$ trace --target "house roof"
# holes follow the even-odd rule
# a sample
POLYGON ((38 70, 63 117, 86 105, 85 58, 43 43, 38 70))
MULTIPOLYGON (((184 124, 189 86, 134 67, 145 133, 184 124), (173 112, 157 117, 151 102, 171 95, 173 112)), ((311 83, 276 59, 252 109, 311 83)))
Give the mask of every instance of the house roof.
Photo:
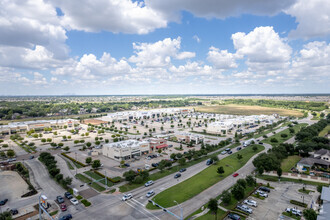
POLYGON ((326 155, 330 156, 330 151, 326 149, 321 149, 317 151, 313 154, 326 155))
POLYGON ((330 162, 320 159, 311 157, 307 157, 309 158, 303 158, 297 163, 302 164, 313 166, 315 163, 318 164, 329 166, 330 166, 330 162))

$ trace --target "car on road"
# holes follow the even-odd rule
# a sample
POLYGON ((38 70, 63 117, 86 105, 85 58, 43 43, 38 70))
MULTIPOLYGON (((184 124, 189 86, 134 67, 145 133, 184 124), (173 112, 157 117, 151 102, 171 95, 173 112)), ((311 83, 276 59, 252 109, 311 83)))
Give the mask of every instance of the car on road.
POLYGON ((222 151, 221 154, 223 155, 227 153, 227 151, 222 151))
POLYGON ((159 165, 159 163, 152 163, 152 167, 158 167, 159 165))
POLYGON ((268 194, 260 190, 256 190, 255 194, 258 194, 263 197, 267 198, 268 196, 268 194))
POLYGON ((79 202, 77 199, 73 198, 71 200, 70 198, 70 202, 74 205, 77 205, 79 202))
POLYGON ((130 167, 130 164, 126 163, 125 162, 124 166, 129 167, 130 167))
POLYGON ((61 196, 57 196, 56 199, 59 204, 64 203, 64 198, 61 196))
POLYGON ((60 205, 60 209, 63 211, 66 211, 67 209, 67 207, 64 203, 60 205))
POLYGON ((178 178, 182 176, 180 175, 182 174, 178 173, 174 176, 174 178, 178 178))
POLYGON ((155 183, 151 180, 145 183, 145 187, 147 187, 155 183))
POLYGON ((213 164, 213 160, 212 159, 208 159, 206 163, 206 165, 210 165, 213 164))
POLYGON ((259 186, 259 190, 269 193, 270 191, 270 189, 266 187, 261 186, 260 188, 259 186))
POLYGON ((181 172, 181 173, 186 171, 186 168, 182 168, 182 170, 181 168, 179 172, 181 172))
POLYGON ((152 196, 156 194, 155 193, 152 189, 151 191, 149 191, 146 195, 147 199, 148 198, 152 196))
POLYGON ((232 151, 228 151, 228 154, 232 154, 233 152, 232 151))
POLYGON ((10 211, 12 215, 15 215, 19 213, 17 209, 11 209, 10 211))
POLYGON ((253 200, 247 199, 248 200, 244 200, 243 203, 254 207, 257 207, 257 202, 253 200))
POLYGON ((237 147, 236 150, 238 151, 242 149, 241 147, 237 147))
POLYGON ((32 155, 28 158, 30 159, 34 159, 34 156, 32 155))
POLYGON ((68 220, 72 219, 72 215, 70 214, 68 214, 63 216, 58 220, 68 220))
POLYGON ((124 194, 123 198, 122 196, 122 201, 127 201, 129 199, 133 198, 132 194, 128 193, 130 194, 124 194))
POLYGON ((233 177, 237 177, 239 174, 238 173, 234 173, 233 176, 233 177))
POLYGON ((8 199, 5 199, 0 201, 0 206, 1 206, 5 205, 8 201, 8 199))
POLYGON ((259 142, 258 144, 263 145, 263 142, 259 142))
POLYGON ((228 214, 228 218, 235 220, 241 220, 240 216, 236 214, 230 213, 228 214))
POLYGON ((240 211, 246 212, 250 214, 252 214, 252 209, 245 205, 237 205, 237 209, 242 210, 240 211))

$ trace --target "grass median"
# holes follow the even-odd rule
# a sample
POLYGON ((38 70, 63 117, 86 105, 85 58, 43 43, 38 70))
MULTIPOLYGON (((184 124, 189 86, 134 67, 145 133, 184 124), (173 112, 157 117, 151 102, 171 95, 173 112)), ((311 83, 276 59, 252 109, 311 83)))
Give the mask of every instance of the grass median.
POLYGON ((91 183, 89 186, 90 186, 96 190, 100 192, 104 191, 105 189, 105 188, 95 182, 92 183, 91 184, 92 180, 92 179, 89 178, 84 176, 83 174, 78 174, 77 173, 76 178, 85 183, 91 183))
MULTIPOLYGON (((160 171, 152 174, 151 173, 148 179, 148 180, 152 180, 154 181, 162 178, 169 175, 177 172, 182 168, 187 168, 203 161, 205 161, 215 155, 219 155, 220 151, 203 157, 201 157, 196 160, 191 160, 187 162, 186 163, 186 164, 181 166, 179 165, 174 166, 161 172, 160 171)), ((144 185, 144 183, 138 184, 130 183, 128 183, 119 187, 121 193, 122 192, 127 192, 142 186, 144 185)), ((237 143, 230 145, 229 148, 234 148, 240 145, 239 143, 237 143)), ((220 149, 225 149, 229 147, 227 146, 226 146, 220 149)), ((145 183, 147 181, 146 179, 145 183)))
MULTIPOLYGON (((181 203, 190 199, 218 182, 222 180, 236 171, 246 164, 252 156, 265 149, 263 145, 256 145, 258 150, 254 151, 252 145, 219 161, 218 161, 216 165, 212 165, 202 171, 194 176, 160 193, 153 198, 153 201, 164 207, 170 207, 175 205, 174 200, 181 203), (217 172, 217 168, 222 166, 225 172, 221 176, 217 172), (244 157, 238 161, 237 155, 239 153, 244 157)), ((150 203, 148 203, 147 208, 152 209, 158 209, 150 203)))

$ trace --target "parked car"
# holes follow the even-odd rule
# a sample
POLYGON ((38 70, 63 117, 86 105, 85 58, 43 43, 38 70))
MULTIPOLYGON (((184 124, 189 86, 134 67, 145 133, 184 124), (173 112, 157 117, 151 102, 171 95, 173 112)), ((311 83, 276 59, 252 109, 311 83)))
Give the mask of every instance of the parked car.
POLYGON ((17 209, 11 209, 10 211, 12 215, 15 215, 19 213, 17 209))
POLYGON ((210 165, 214 162, 213 161, 212 159, 208 159, 206 163, 206 165, 210 165))
POLYGON ((250 214, 252 214, 252 209, 245 205, 237 205, 237 209, 242 210, 240 211, 246 212, 250 214))
POLYGON ((60 204, 65 202, 64 201, 64 200, 62 196, 57 196, 57 198, 56 198, 58 203, 60 204))
POLYGON ((293 214, 297 216, 302 216, 302 214, 301 210, 300 210, 293 208, 287 208, 285 211, 289 213, 291 212, 293 214))
POLYGON ((243 203, 254 207, 257 207, 257 202, 253 200, 247 199, 248 200, 244 200, 243 203))
POLYGON ((124 194, 123 198, 122 196, 122 201, 127 201, 127 200, 132 198, 133 197, 132 194, 128 193, 130 194, 124 194))
POLYGON ((228 154, 232 154, 232 151, 228 151, 228 154))
POLYGON ((235 220, 241 220, 240 216, 236 214, 230 213, 228 214, 228 218, 235 220))
POLYGON ((72 215, 70 214, 68 214, 63 216, 58 220, 68 220, 72 219, 72 215))
POLYGON ((221 154, 223 155, 227 153, 227 151, 222 151, 221 154))
POLYGON ((66 211, 67 209, 67 207, 64 203, 60 205, 60 209, 63 211, 66 211))
POLYGON ((130 164, 126 163, 125 162, 124 166, 129 167, 130 167, 130 164))
POLYGON ((154 195, 156 193, 152 190, 150 191, 146 194, 146 197, 148 198, 154 195))
POLYGON ((242 149, 241 147, 237 147, 236 150, 238 151, 242 149))
POLYGON ((71 200, 70 198, 70 202, 74 205, 77 205, 79 202, 77 199, 73 198, 71 200))
POLYGON ((225 151, 230 151, 232 149, 230 148, 226 148, 225 151))
POLYGON ((178 178, 182 176, 180 175, 182 174, 178 173, 174 176, 174 178, 178 178))
POLYGON ((1 206, 5 205, 8 201, 8 199, 5 199, 0 201, 0 206, 1 206))
POLYGON ((152 163, 152 167, 158 167, 159 165, 159 163, 152 163))
POLYGON ((181 168, 179 172, 181 172, 181 173, 186 171, 186 168, 182 168, 182 170, 181 168))
POLYGON ((260 189, 258 190, 261 190, 268 193, 270 192, 270 189, 266 187, 262 186, 258 188, 260 189))
POLYGON ((268 194, 260 190, 258 190, 254 193, 257 194, 259 193, 260 196, 267 198, 268 196, 268 194))
POLYGON ((237 177, 239 174, 238 173, 234 173, 233 176, 233 177, 237 177))
POLYGON ((155 183, 151 180, 145 183, 145 187, 147 187, 155 183))
POLYGON ((72 194, 69 192, 65 192, 64 195, 67 199, 69 199, 73 198, 72 194))
POLYGON ((258 144, 263 145, 263 142, 259 142, 258 144))
POLYGON ((28 158, 30 159, 34 159, 34 156, 32 155, 28 158))

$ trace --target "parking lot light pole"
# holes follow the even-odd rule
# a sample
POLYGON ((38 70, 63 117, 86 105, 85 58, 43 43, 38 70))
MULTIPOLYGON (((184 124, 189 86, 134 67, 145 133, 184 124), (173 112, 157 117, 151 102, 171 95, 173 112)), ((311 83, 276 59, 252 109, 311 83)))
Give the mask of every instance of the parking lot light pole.
POLYGON ((301 197, 303 200, 303 205, 304 203, 304 196, 301 196, 301 197))
POLYGON ((173 200, 173 202, 175 202, 180 208, 180 220, 183 220, 183 208, 182 207, 177 201, 173 200))

